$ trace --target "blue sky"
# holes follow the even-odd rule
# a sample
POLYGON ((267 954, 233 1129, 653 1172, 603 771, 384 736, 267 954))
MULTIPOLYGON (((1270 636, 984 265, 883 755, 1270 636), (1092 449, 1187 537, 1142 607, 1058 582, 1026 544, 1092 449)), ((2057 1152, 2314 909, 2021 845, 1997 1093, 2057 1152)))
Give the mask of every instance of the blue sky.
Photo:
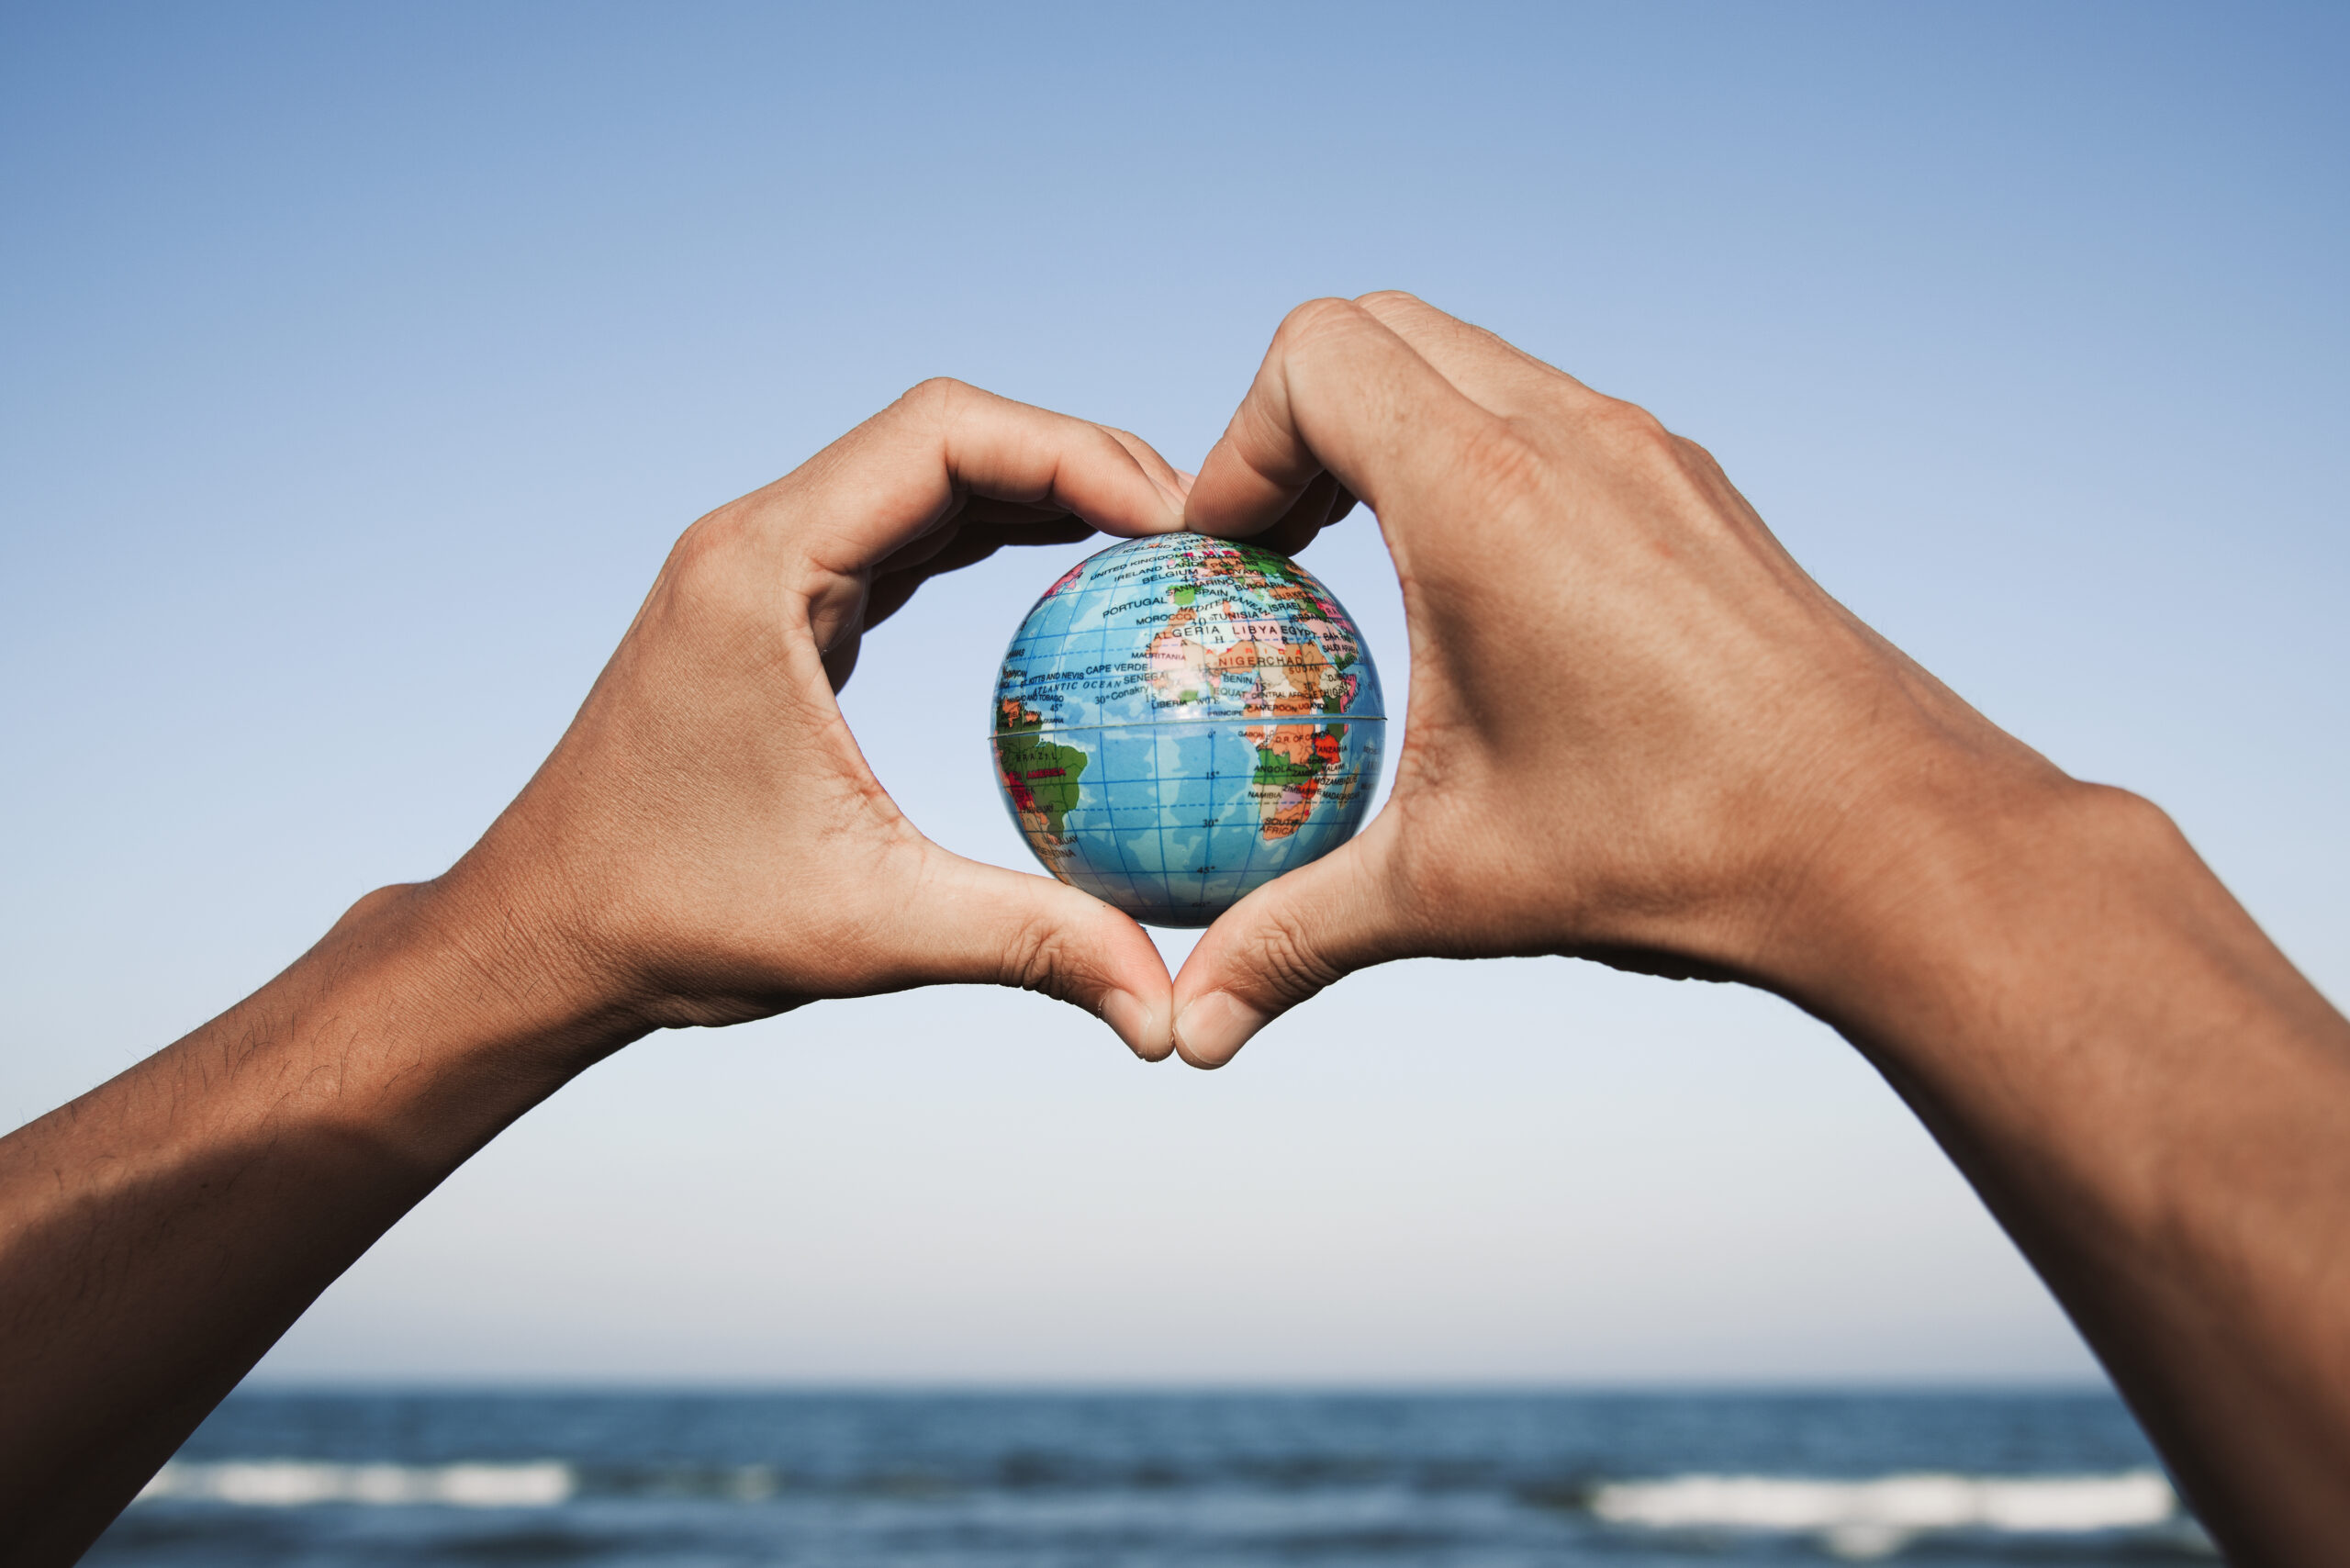
MULTIPOLYGON (((1134 428, 1189 465, 1215 437, 1283 309, 1310 296, 1406 286, 1704 441, 1826 587, 2061 765, 2156 798, 2322 986, 2350 996, 2344 362, 2348 22, 2328 8, 2127 6, 1188 7, 15 6, 0 13, 0 723, 7 735, 0 1113, 19 1121, 105 1077, 265 980, 369 886, 432 874, 464 848, 560 733, 677 530, 934 373, 1134 428)), ((964 991, 826 1006, 726 1035, 661 1036, 597 1070, 436 1194, 267 1363, 272 1376, 1257 1380, 2075 1377, 2089 1364, 2038 1286, 1889 1093, 1833 1036, 1770 999, 1549 962, 1403 966, 1350 980, 1212 1077, 1134 1065, 1083 1016, 1026 996, 964 991)), ((844 704, 881 775, 924 829, 962 851, 1024 868, 979 743, 993 656, 1067 550, 999 560, 925 594, 872 643, 844 704)), ((1406 655, 1394 591, 1367 519, 1324 538, 1308 558, 1365 622, 1401 711, 1406 655)))

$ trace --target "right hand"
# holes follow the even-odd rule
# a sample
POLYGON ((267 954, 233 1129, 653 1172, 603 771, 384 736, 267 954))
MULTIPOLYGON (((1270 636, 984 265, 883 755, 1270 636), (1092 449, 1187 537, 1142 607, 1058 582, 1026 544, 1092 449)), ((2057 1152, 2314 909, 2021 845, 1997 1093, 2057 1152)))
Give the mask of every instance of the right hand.
POLYGON ((1966 874, 1961 855, 1919 856, 1953 814, 1993 811, 2082 789, 1985 719, 1837 603, 1799 568, 1707 454, 1650 417, 1404 294, 1304 304, 1285 319, 1250 390, 1189 492, 1186 528, 1296 547, 1360 497, 1376 514, 1402 582, 1413 660, 1407 720, 1392 801, 1358 839, 1247 897, 1206 932, 1175 985, 1177 1049, 1195 1067, 1220 1067, 1263 1025, 1352 969, 1399 958, 1572 954, 1650 972, 1751 980, 1831 1012, 1842 974, 1835 954, 1874 898, 1897 900, 1919 874, 1966 874))

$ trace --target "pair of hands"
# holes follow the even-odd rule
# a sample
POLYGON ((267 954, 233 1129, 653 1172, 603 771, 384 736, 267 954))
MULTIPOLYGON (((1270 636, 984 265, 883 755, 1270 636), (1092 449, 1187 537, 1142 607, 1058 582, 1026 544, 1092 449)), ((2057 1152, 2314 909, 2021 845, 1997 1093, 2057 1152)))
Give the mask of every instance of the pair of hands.
POLYGON ((2075 782, 1982 719, 1836 604, 1797 568, 1707 455, 1652 420, 1405 296, 1309 303, 1287 319, 1227 431, 1192 479, 1133 437, 945 383, 925 385, 778 483, 693 525, 555 752, 476 846, 440 879, 369 895, 302 960, 225 1014, 0 1144, 0 1557, 70 1563, 308 1304, 453 1169, 596 1057, 658 1026, 730 1024, 809 1002, 954 980, 1027 985, 1098 1012, 1140 1056, 1220 1066, 1264 1023, 1351 969, 1403 956, 1574 954, 1649 971, 1749 980, 1833 1022, 1908 1100, 2075 1316, 2234 1562, 2331 1564, 2350 1533, 2350 1345, 2340 1304, 2350 1244, 2350 1025, 2266 940, 2158 811, 2132 796, 2075 782), (934 577, 1012 542, 1192 529, 1298 549, 1360 498, 1375 512, 1400 576, 1412 646, 1411 701, 1391 801, 1356 841, 1249 895, 1207 931, 1171 982, 1150 939, 1125 915, 1055 880, 968 862, 923 838, 867 768, 834 700, 864 632, 934 577))
POLYGON ((1735 975, 1800 994, 1829 978, 1807 965, 1852 904, 1847 880, 1935 810, 1931 784, 1980 792, 1986 778, 2042 789, 2065 782, 1862 626, 1803 575, 1707 455, 1652 420, 1406 295, 1306 304, 1286 319, 1232 424, 1192 478, 1132 435, 944 382, 926 383, 778 482, 702 518, 684 536, 574 724, 528 790, 435 890, 483 913, 609 1031, 741 1022, 810 1002, 942 982, 995 982, 1041 991, 1096 1012, 1142 1058, 1221 1066, 1267 1021, 1354 969, 1403 957, 1573 953, 1664 973, 1735 975), (1360 498, 1377 516, 1402 581, 1413 655, 1410 703, 1393 800, 1356 842, 1251 895, 1211 927, 1171 982, 1150 938, 1128 917, 1059 882, 965 860, 922 836, 866 766, 834 700, 864 634, 927 580, 1011 544, 1188 530, 1298 550, 1360 498))

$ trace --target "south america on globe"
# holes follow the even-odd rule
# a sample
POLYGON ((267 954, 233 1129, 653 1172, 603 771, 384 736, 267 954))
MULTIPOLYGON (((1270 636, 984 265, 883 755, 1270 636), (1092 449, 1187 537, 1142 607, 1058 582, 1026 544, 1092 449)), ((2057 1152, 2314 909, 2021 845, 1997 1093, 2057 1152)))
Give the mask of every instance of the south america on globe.
POLYGON ((1379 776, 1385 715, 1376 668, 1356 624, 1320 580, 1288 556, 1247 543, 1181 532, 1125 541, 1085 559, 1046 590, 1011 641, 996 685, 991 742, 999 787, 1026 843, 1052 875, 1151 924, 1202 927, 1254 889, 1337 847, 1358 829, 1379 776))

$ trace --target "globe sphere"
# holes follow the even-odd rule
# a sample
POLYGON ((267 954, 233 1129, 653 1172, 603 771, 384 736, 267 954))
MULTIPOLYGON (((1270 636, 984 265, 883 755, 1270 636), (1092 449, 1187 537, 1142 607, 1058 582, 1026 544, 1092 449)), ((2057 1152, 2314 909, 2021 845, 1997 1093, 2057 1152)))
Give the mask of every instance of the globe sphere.
POLYGON ((1010 642, 996 686, 990 745, 1001 794, 1029 847, 1050 873, 1151 924, 1204 926, 1250 890, 1342 845, 1360 826, 1379 775, 1385 719, 1377 670, 1358 626, 1327 588, 1294 559, 1255 545, 1184 533, 1125 541, 1085 559, 1046 590, 1010 642))

